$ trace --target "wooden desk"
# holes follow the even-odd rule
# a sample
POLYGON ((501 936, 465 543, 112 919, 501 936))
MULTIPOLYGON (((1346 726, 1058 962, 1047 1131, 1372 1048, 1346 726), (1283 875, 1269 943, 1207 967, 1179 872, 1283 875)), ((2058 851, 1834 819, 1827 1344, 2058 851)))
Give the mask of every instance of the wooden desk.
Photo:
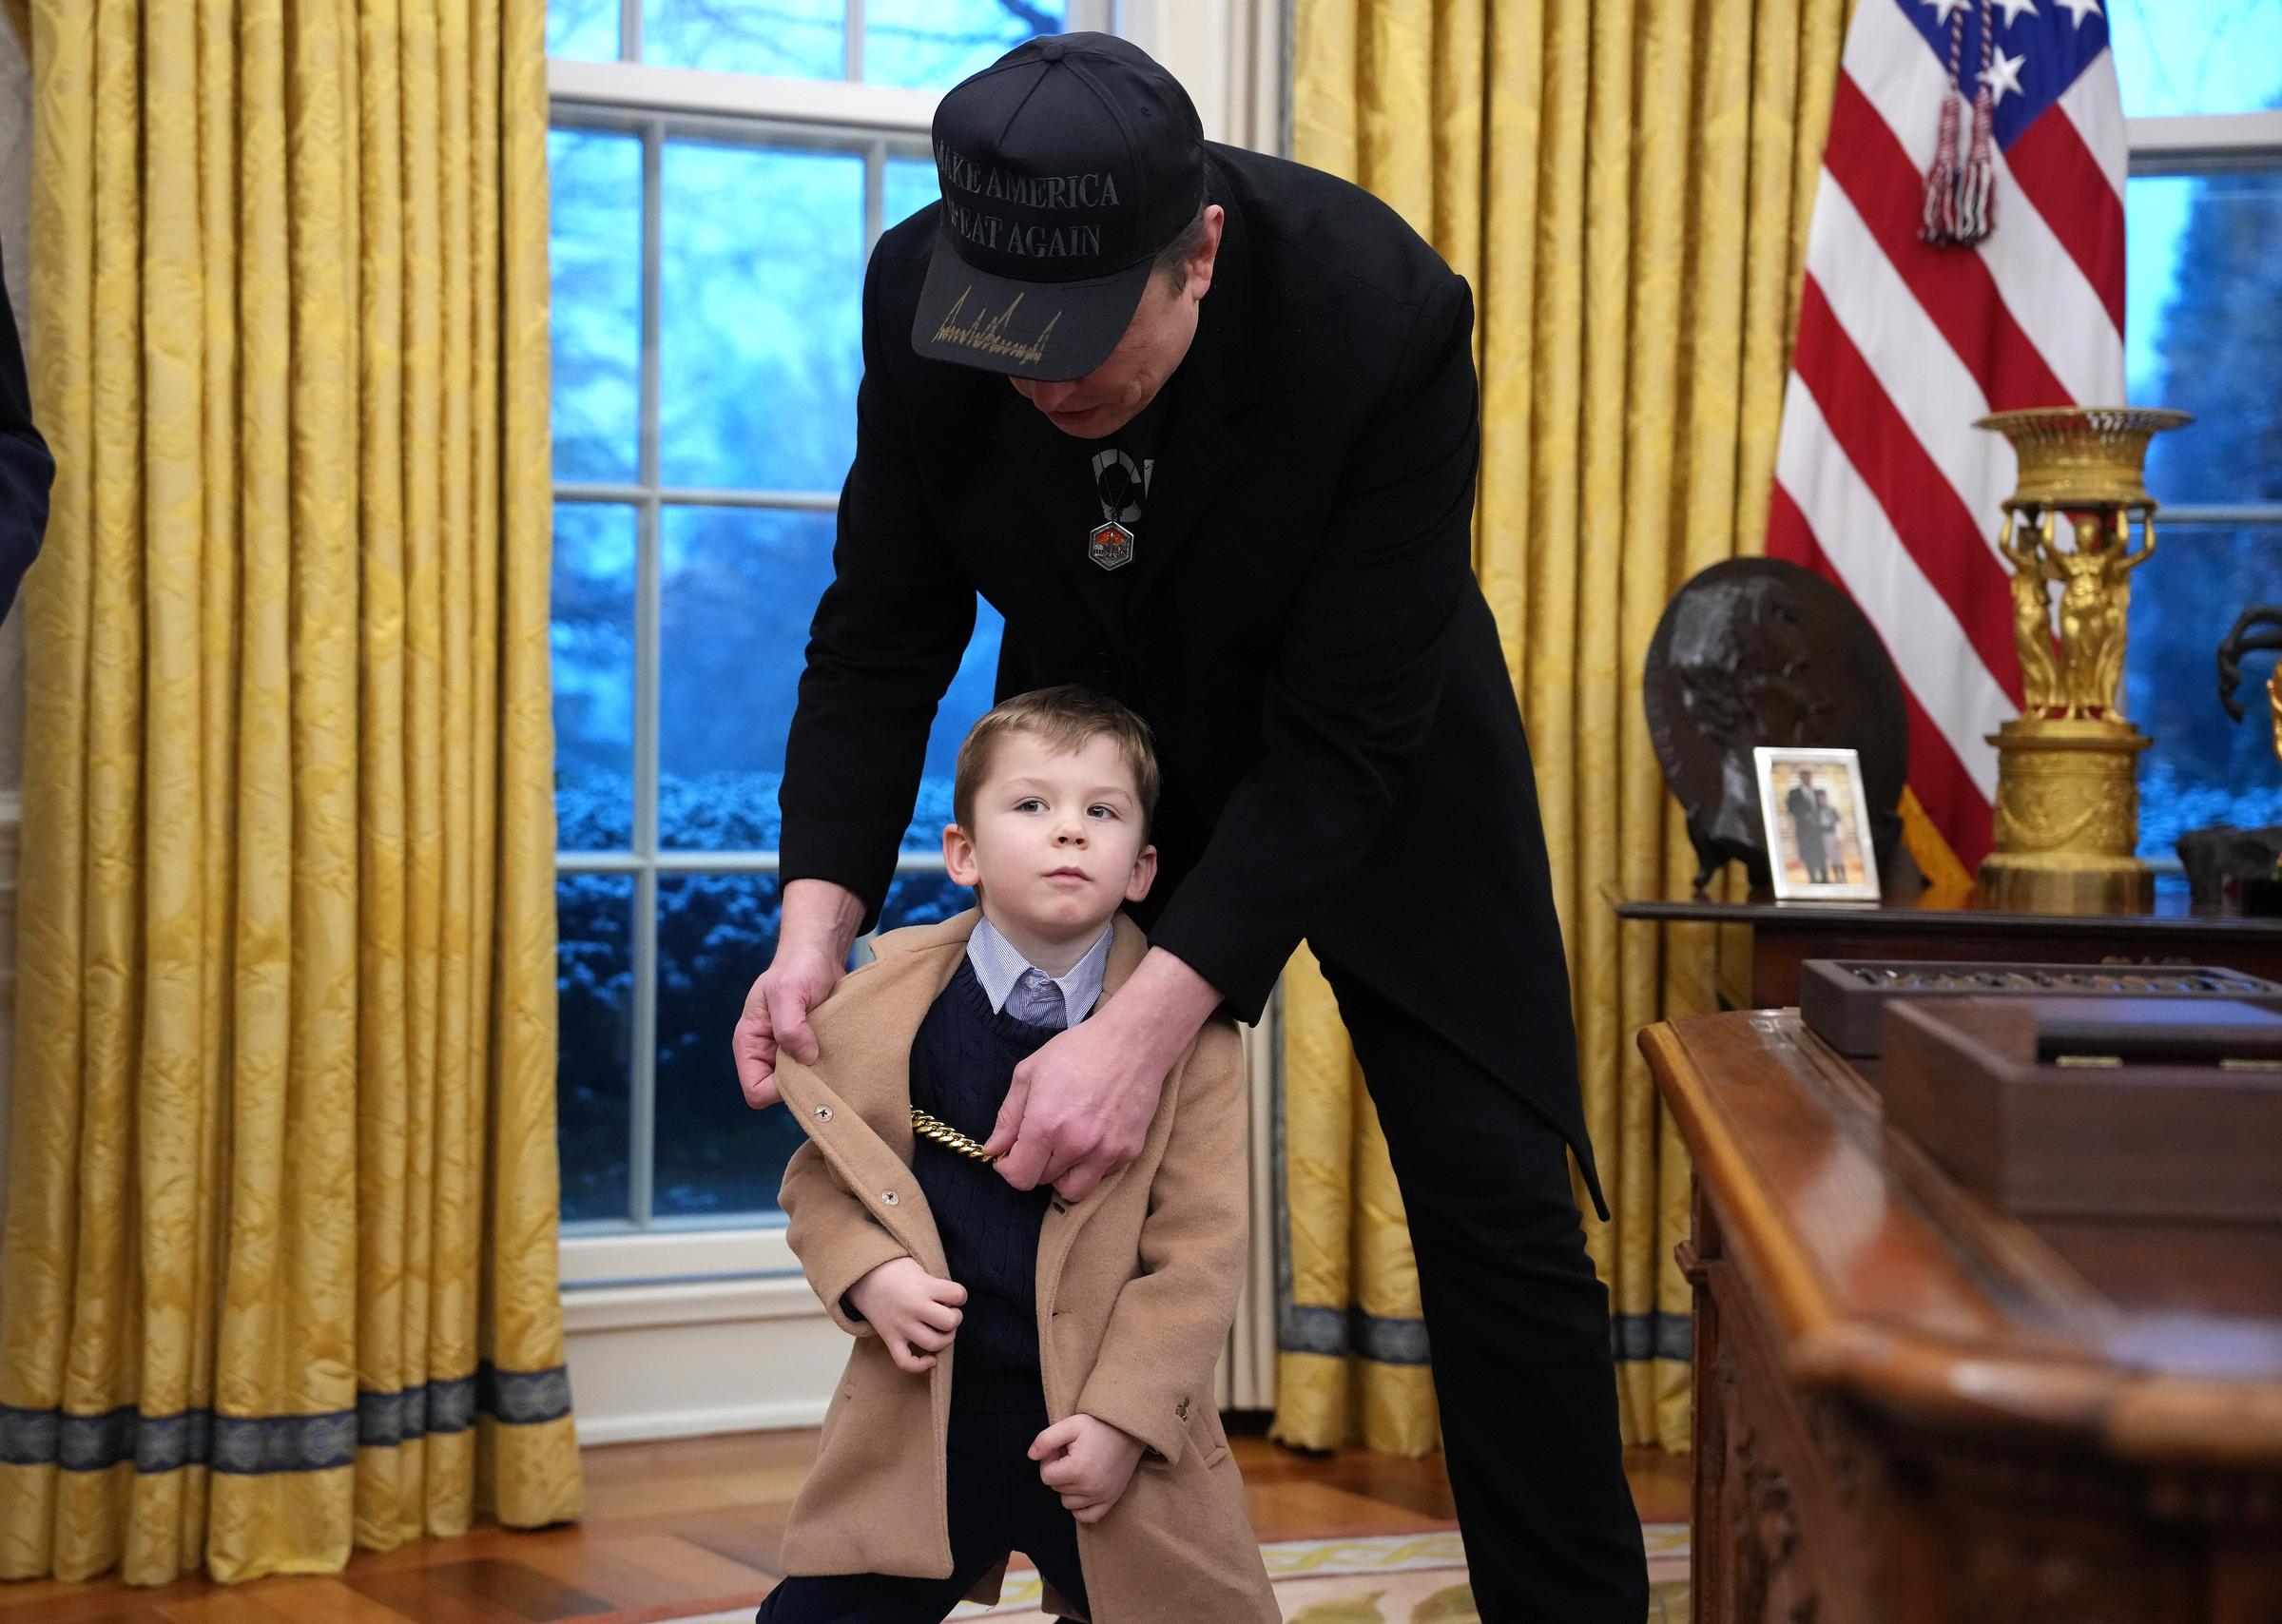
POLYGON ((1693 1235, 1679 1250, 1695 1296, 1694 1615, 1700 1624, 1901 1624, 1996 1620, 2270 1624, 2282 1619, 2282 1227, 2224 1229, 2081 1224, 2033 1230, 1963 1190, 1883 1123, 1872 1085, 1781 1011, 1698 1015, 1646 1028, 1639 1041, 1697 1167, 1693 1235))
POLYGON ((1945 900, 1930 891, 1915 900, 1861 905, 1783 904, 1762 899, 1731 904, 1707 899, 1667 899, 1606 897, 1620 918, 1747 926, 1750 934, 1748 974, 1723 975, 1718 993, 1728 1008, 1774 1008, 1796 1004, 1800 965, 1808 957, 1874 958, 2111 964, 2214 964, 2282 981, 2282 918, 2193 914, 2180 881, 2160 887, 2155 913, 2138 916, 2060 917, 2005 913, 1976 906, 1972 898, 1945 900))

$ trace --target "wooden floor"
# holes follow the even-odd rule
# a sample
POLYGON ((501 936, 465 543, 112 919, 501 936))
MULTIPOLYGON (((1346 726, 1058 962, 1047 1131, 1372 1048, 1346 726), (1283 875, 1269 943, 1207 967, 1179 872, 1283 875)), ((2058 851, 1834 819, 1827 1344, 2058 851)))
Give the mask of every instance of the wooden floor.
MULTIPOLYGON (((579 1525, 526 1535, 486 1527, 460 1538, 426 1540, 387 1555, 358 1555, 338 1576, 274 1578, 225 1589, 198 1579, 134 1591, 107 1579, 70 1587, 43 1581, 0 1585, 0 1624, 515 1624, 702 1609, 754 1597, 772 1584, 785 1514, 814 1454, 814 1432, 791 1432, 601 1447, 585 1452, 589 1515, 579 1525)), ((1448 1487, 1439 1457, 1414 1461, 1349 1450, 1330 1457, 1305 1457, 1253 1436, 1232 1440, 1246 1478, 1249 1513, 1262 1540, 1433 1530, 1454 1526, 1448 1487)), ((1644 1521, 1684 1521, 1688 1503, 1688 1460, 1643 1450, 1628 1456, 1627 1467, 1644 1521)))

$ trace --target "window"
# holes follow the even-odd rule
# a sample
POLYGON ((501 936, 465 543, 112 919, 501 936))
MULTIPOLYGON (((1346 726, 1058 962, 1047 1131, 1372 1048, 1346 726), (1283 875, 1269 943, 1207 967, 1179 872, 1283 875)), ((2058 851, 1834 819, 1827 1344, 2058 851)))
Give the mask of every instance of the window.
POLYGON ((2269 666, 2245 673, 2245 721, 2232 724, 2216 699, 2214 648, 2244 608, 2282 602, 2282 0, 2109 0, 2110 25, 2133 152, 2127 192, 2127 388, 2132 402, 2193 412, 2195 425, 2158 436, 2151 449, 2147 482, 2160 504, 2157 554, 2134 575, 2125 698, 2127 713, 2156 741, 2141 764, 2141 853, 2169 858, 2180 832, 2224 821, 2246 826, 2282 822, 2282 764, 2276 761, 2262 691, 2269 666))
MULTIPOLYGON (((738 1093, 727 1040, 746 990, 772 955, 778 913, 778 783, 810 615, 830 572, 837 493, 852 454, 861 268, 880 231, 935 198, 926 134, 935 96, 1026 36, 1106 22, 1107 0, 553 0, 549 10, 555 505, 552 644, 557 753, 561 1208, 570 1232, 748 1226, 773 1218, 779 1175, 800 1134, 783 1112, 750 1112, 738 1093)), ((952 757, 968 723, 990 704, 999 628, 987 607, 930 742, 921 794, 882 925, 937 918, 966 904, 941 874, 938 832, 948 816, 952 757)))

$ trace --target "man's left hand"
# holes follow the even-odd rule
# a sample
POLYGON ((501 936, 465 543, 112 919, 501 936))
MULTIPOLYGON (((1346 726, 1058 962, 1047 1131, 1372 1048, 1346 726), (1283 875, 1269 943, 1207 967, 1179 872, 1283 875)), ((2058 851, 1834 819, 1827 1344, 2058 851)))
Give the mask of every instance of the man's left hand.
POLYGON ((1066 1201, 1084 1199, 1107 1176, 1140 1154, 1168 1073, 1220 1002, 1218 991, 1177 957, 1153 948, 1125 985, 1094 1015, 1050 1040, 1016 1069, 986 1150, 1002 1157, 996 1169, 1012 1187, 1027 1189, 1050 1183, 1066 1201))

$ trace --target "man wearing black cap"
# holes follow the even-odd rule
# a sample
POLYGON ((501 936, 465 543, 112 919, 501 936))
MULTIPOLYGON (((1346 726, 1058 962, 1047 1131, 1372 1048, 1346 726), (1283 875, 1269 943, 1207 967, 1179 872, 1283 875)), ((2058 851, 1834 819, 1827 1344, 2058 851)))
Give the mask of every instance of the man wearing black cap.
MULTIPOLYGON (((1356 187, 1304 166, 1207 143, 1186 92, 1147 54, 1112 37, 1081 34, 1027 43, 945 96, 933 130, 942 202, 884 234, 866 275, 858 449, 841 503, 835 580, 817 609, 783 787, 781 938, 735 1034, 747 1101, 773 1104, 776 1048, 813 1058, 806 1011, 827 995, 888 889, 935 709, 970 638, 977 590, 1004 615, 999 694, 1074 681, 1115 695, 1152 725, 1162 765, 1159 884, 1139 913, 1154 945, 1121 993, 1024 1064, 991 1144, 1009 1181, 1077 1200, 1138 1151, 1168 1068, 1217 1007, 1256 1020, 1295 944, 1310 941, 1339 999, 1404 1189, 1445 1426, 1446 1459, 1484 1619, 1641 1620, 1647 1601, 1640 1531, 1621 1467, 1607 1300, 1585 1251, 1569 1163, 1602 1206, 1579 1097, 1566 967, 1526 744, 1495 623, 1470 570, 1479 406, 1467 285, 1389 209, 1356 187)), ((1344 1352, 1351 1330, 1287 1315, 1285 1344, 1344 1352)))

